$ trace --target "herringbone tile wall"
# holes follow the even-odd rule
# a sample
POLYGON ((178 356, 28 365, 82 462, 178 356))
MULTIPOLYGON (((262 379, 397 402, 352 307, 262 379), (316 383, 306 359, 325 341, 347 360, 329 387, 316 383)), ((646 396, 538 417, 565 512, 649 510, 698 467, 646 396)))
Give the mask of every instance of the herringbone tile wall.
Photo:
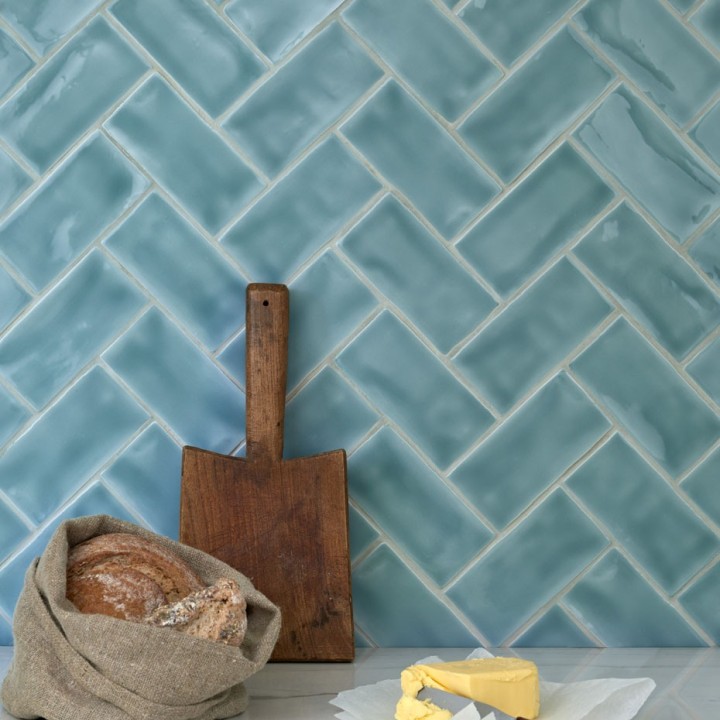
POLYGON ((243 454, 244 290, 249 280, 286 282, 292 299, 286 455, 345 447, 349 454, 354 600, 359 645, 700 645, 720 642, 720 0, 125 0, 0 0, 0 642, 11 642, 10 620, 25 568, 63 517, 104 511, 177 536, 180 447, 186 443, 243 454))

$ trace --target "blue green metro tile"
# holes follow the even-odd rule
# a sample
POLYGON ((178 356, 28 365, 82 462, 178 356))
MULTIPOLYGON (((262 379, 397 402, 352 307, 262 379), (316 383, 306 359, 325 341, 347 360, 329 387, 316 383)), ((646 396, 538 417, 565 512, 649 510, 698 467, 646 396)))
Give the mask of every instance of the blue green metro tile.
POLYGON ((262 188, 263 184, 237 154, 158 76, 152 76, 103 124, 108 132, 199 222, 212 233, 216 233, 234 217, 262 188))
POLYGON ((429 0, 355 0, 343 13, 343 18, 365 41, 439 113, 451 121, 461 114, 502 75, 483 53, 429 0))
POLYGON ((218 361, 226 368, 231 376, 243 389, 245 385, 246 359, 246 339, 244 328, 223 350, 217 357, 218 361))
POLYGON ((285 449, 284 456, 289 458, 316 454, 339 449, 350 451, 377 421, 378 416, 348 384, 333 369, 325 367, 287 404, 285 422, 285 449))
POLYGON ((9 623, 0 615, 0 647, 5 646, 9 646, 13 645, 13 640, 12 629, 9 623))
POLYGON ((431 115, 417 104, 394 80, 387 83, 354 115, 341 128, 343 133, 376 168, 405 195, 441 234, 449 238, 462 229, 497 193, 499 189, 494 181, 462 148, 431 115))
POLYGON ((357 510, 349 505, 349 525, 350 547, 351 562, 357 559, 370 545, 376 541, 379 536, 377 532, 357 510))
POLYGON ((96 133, 38 187, 23 203, 18 206, 0 226, 0 252, 8 258, 37 289, 41 289, 60 272, 92 242, 103 229, 132 204, 147 187, 148 182, 102 134, 96 133))
POLYGON ((603 90, 612 79, 612 75, 601 61, 587 50, 568 28, 562 30, 544 45, 522 68, 512 75, 482 103, 459 127, 460 134, 482 159, 490 165, 504 181, 510 181, 524 169, 557 137, 562 133, 603 90))
POLYGON ((717 338, 699 353, 687 367, 688 372, 700 385, 716 402, 720 402, 720 364, 720 338, 717 338))
POLYGON ((608 545, 608 541, 562 490, 556 490, 516 528, 473 565, 450 588, 446 593, 478 628, 493 646, 498 646, 577 575, 608 545))
POLYGON ((570 618, 564 610, 557 605, 553 605, 550 609, 519 637, 511 646, 516 647, 594 647, 594 644, 570 618))
POLYGON ((609 530, 620 545, 634 557, 668 594, 673 594, 720 550, 720 539, 702 522, 669 484, 648 465, 619 435, 615 436, 582 465, 566 480, 566 484, 609 530))
POLYGON ((382 72, 363 50, 336 22, 320 33, 287 64, 280 67, 276 73, 259 87, 239 108, 224 121, 223 126, 260 168, 270 176, 274 176, 313 140, 330 126, 375 82, 382 76, 382 72))
POLYGON ((446 367, 390 312, 384 311, 344 349, 337 359, 338 364, 381 411, 397 422, 440 468, 446 467, 492 424, 494 418, 477 399, 449 373, 446 367))
POLYGON ((0 98, 8 91, 26 74, 28 70, 34 66, 34 62, 26 52, 6 33, 0 28, 0 98))
POLYGON ((657 0, 592 0, 575 16, 575 20, 597 45, 647 96, 680 125, 688 123, 720 86, 720 62, 657 0))
POLYGON ((714 171, 702 160, 643 103, 625 88, 621 87, 608 96, 599 107, 575 132, 575 136, 650 214, 669 232, 680 241, 685 241, 707 216, 720 206, 720 183, 714 171))
POLYGON ((351 456, 348 467, 350 497, 439 585, 443 585, 481 550, 493 537, 493 533, 478 519, 431 469, 390 428, 384 427, 351 456))
POLYGON ((627 204, 622 204, 606 217, 574 248, 574 252, 613 294, 630 314, 646 327, 675 357, 681 358, 720 323, 720 301, 684 258, 677 253, 636 213, 627 204))
POLYGON ((513 405, 570 352, 612 309, 593 286, 567 259, 563 258, 486 326, 454 359, 455 364, 492 404, 501 411, 506 411, 513 405))
POLYGON ((689 254, 705 274, 718 286, 720 286, 720 219, 718 219, 695 240, 689 250, 689 254))
POLYGON ((0 486, 14 503, 33 521, 40 523, 66 500, 107 461, 148 418, 145 412, 102 368, 96 367, 85 375, 8 449, 0 459, 0 486))
POLYGON ((716 163, 720 163, 720 102, 718 102, 705 114, 690 132, 689 134, 696 142, 716 163))
POLYGON ((682 482, 680 487, 687 495, 695 501, 700 508, 720 526, 720 448, 712 453, 682 482))
POLYGON ((135 277, 209 348, 214 349, 244 322, 246 279, 197 230, 178 214, 158 195, 154 193, 145 199, 119 227, 104 241, 105 245, 135 277))
POLYGON ((674 369, 625 319, 621 318, 612 325, 570 365, 580 380, 590 388, 603 404, 654 458, 673 475, 680 473, 695 461, 720 435, 720 419, 674 369))
POLYGON ((670 3, 677 8, 677 10, 684 13, 692 7, 696 0, 669 0, 670 3))
POLYGON ((575 235, 612 200, 614 192, 568 144, 564 144, 518 185, 473 227, 457 244, 459 252, 503 297, 515 290, 546 261, 575 235))
POLYGON ((709 571, 696 581, 679 596, 679 602, 697 622, 712 638, 716 643, 720 644, 720 615, 718 611, 718 597, 720 597, 720 564, 716 564, 709 571))
POLYGON ((584 454, 609 428, 609 422, 585 394, 564 372, 555 377, 507 419, 465 460, 453 472, 449 478, 462 492, 492 523, 501 528, 507 525, 574 462, 584 454))
POLYGON ((387 195, 340 241, 340 247, 383 294, 401 309, 423 334, 427 337, 443 352, 447 352, 485 318, 497 304, 471 275, 460 266, 449 251, 407 210, 393 196, 387 195))
POLYGON ((458 619, 384 543, 373 552, 354 570, 352 578, 354 620, 380 647, 469 647, 477 645, 477 639, 462 624, 458 619))
POLYGON ((122 271, 99 250, 93 250, 19 322, 0 341, 0 371, 35 407, 42 407, 84 367, 131 319, 146 302, 146 298, 122 271))
POLYGON ((0 267, 0 330, 4 329, 11 320, 26 306, 31 297, 4 268, 0 267))
POLYGON ((146 65, 124 39, 102 18, 96 18, 84 28, 30 78, 27 83, 0 108, 0 136, 18 151, 39 171, 44 171, 94 123, 147 69, 146 65))
POLYGON ((0 500, 0 564, 11 553, 18 544, 30 534, 30 530, 10 508, 5 503, 0 500))
MULTIPOLYGON (((32 181, 30 177, 7 153, 0 149, 0 214, 25 190, 31 185, 32 181)), ((0 56, 0 63, 2 59, 0 56)))
POLYGON ((706 645, 702 640, 669 603, 660 597, 617 550, 611 550, 564 596, 563 601, 582 623, 590 629, 602 642, 611 647, 696 647, 706 645))
POLYGON ((706 0, 700 7, 698 11, 693 14, 691 21, 717 48, 720 48, 720 0, 706 0))
POLYGON ((372 647, 369 642, 362 633, 357 630, 356 627, 354 635, 354 646, 357 648, 367 648, 372 647))
POLYGON ((329 137, 251 208, 220 240, 257 282, 283 282, 304 261, 329 240, 379 190, 379 184, 359 161, 354 158, 335 137, 329 137))
POLYGON ((158 424, 152 424, 139 435, 103 473, 104 482, 120 497, 133 506, 155 532, 174 539, 178 539, 179 525, 181 463, 181 449, 158 424))
MULTIPOLYGON (((0 385, 0 446, 4 445, 7 440, 18 431, 24 422, 29 418, 30 414, 28 410, 15 398, 0 385)), ((2 543, 0 539, 0 552, 2 543)), ((0 488, 3 484, 0 480, 0 488)))

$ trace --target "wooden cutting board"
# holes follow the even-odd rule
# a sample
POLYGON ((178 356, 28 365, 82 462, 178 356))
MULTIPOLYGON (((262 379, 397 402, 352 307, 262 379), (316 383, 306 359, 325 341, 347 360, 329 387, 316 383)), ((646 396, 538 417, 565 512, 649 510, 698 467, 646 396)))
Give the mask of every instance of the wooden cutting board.
POLYGON ((289 320, 289 294, 286 285, 250 284, 247 289, 246 324, 246 458, 231 457, 188 446, 183 449, 180 524, 180 541, 212 554, 246 575, 261 592, 282 609, 282 631, 271 659, 277 661, 351 661, 354 656, 354 645, 348 537, 348 507, 345 450, 337 450, 313 456, 291 459, 282 459, 287 365, 287 344, 289 320))

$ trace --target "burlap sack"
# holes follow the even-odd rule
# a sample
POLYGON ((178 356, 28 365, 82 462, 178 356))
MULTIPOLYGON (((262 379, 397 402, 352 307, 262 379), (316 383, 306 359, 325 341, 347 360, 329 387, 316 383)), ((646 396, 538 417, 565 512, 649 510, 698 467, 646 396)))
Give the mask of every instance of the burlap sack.
POLYGON ((20 718, 44 718, 52 720, 210 720, 234 716, 245 709, 249 700, 242 682, 265 665, 276 642, 280 626, 280 610, 254 588, 248 579, 214 557, 105 514, 64 521, 57 529, 44 553, 30 565, 14 616, 14 658, 2 687, 2 701, 9 713, 20 718), (237 581, 248 601, 248 631, 241 648, 189 636, 171 629, 150 626, 105 616, 80 613, 65 597, 68 548, 92 537, 111 532, 129 532, 160 543, 187 561, 208 585, 224 575, 237 581))

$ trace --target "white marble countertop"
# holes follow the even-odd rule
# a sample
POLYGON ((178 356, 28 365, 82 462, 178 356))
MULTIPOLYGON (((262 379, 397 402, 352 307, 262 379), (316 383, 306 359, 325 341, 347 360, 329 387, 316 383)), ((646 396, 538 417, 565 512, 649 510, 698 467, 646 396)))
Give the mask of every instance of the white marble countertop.
MULTIPOLYGON (((649 677, 655 680, 657 687, 638 716, 638 720, 720 720, 720 649, 664 649, 645 648, 641 649, 552 649, 496 650, 495 654, 520 656, 536 661, 542 678, 549 681, 560 682, 612 677, 649 677)), ((272 663, 247 682, 251 698, 248 710, 241 716, 242 720, 332 720, 338 709, 328 703, 339 691, 399 676, 404 667, 425 656, 438 655, 447 661, 464 658, 468 653, 466 649, 432 648, 401 648, 397 649, 358 649, 355 662, 339 664, 300 664, 272 663)), ((12 655, 12 648, 0 647, 0 678, 4 677, 12 655)), ((10 720, 11 716, 0 709, 0 720, 10 720)))

